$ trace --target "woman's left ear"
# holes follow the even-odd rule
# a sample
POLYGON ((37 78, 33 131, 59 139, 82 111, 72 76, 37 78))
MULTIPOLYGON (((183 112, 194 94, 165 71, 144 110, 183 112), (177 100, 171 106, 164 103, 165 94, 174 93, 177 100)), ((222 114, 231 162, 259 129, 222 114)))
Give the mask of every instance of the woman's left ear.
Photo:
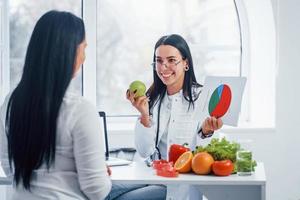
POLYGON ((189 66, 187 64, 184 68, 185 71, 188 71, 189 70, 189 66))
POLYGON ((187 71, 189 70, 188 60, 186 58, 185 62, 186 66, 185 64, 184 70, 187 71))

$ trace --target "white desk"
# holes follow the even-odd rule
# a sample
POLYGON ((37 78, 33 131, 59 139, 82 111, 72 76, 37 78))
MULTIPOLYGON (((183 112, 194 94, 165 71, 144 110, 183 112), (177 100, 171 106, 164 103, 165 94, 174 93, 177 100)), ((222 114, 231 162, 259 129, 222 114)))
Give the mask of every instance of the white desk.
POLYGON ((171 185, 184 184, 189 185, 192 187, 196 187, 210 200, 265 200, 266 180, 264 168, 263 163, 258 163, 255 173, 250 176, 243 176, 233 175, 225 177, 221 177, 210 175, 204 176, 200 176, 193 174, 181 174, 176 178, 168 178, 157 176, 152 168, 148 167, 143 163, 133 163, 128 166, 124 166, 112 167, 112 181, 116 183, 133 184, 158 184, 171 185))
MULTIPOLYGON (((168 186, 180 184, 191 185, 192 187, 196 187, 210 200, 265 200, 266 180, 264 168, 263 164, 259 162, 254 174, 250 176, 241 176, 233 175, 225 177, 219 177, 211 175, 204 176, 200 176, 192 174, 181 174, 176 178, 166 178, 155 175, 155 172, 152 168, 148 167, 143 163, 135 162, 130 165, 126 166, 122 166, 112 167, 112 175, 111 177, 113 182, 128 184, 163 184, 168 186)), ((11 180, 7 179, 0 169, 0 185, 11 185, 11 180)), ((1 193, 5 189, 0 188, 1 193)))

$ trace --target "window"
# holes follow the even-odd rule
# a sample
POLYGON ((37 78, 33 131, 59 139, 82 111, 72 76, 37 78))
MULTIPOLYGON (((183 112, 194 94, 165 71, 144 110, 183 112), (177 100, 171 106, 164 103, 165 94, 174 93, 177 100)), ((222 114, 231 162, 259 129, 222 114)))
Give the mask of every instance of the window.
POLYGON ((247 128, 249 127, 254 128, 275 128, 275 89, 276 85, 275 81, 276 73, 276 61, 277 46, 274 15, 271 0, 254 0, 250 1, 242 0, 235 0, 239 8, 239 13, 241 17, 242 34, 244 34, 244 45, 248 46, 246 54, 243 54, 243 74, 247 76, 246 95, 244 99, 243 98, 242 120, 239 126, 247 128))
MULTIPOLYGON (((185 37, 190 46, 195 64, 197 80, 202 83, 206 75, 222 75, 247 76, 247 83, 244 95, 240 123, 240 127, 258 128, 263 127, 274 127, 275 115, 275 91, 276 57, 276 34, 271 0, 259 0, 247 1, 243 0, 211 1, 198 0, 182 1, 175 0, 167 1, 115 0, 93 0, 85 2, 84 10, 89 16, 85 17, 85 22, 89 24, 90 30, 95 32, 87 38, 97 54, 87 59, 90 65, 84 69, 85 79, 89 79, 84 86, 84 91, 90 90, 85 95, 98 106, 99 110, 105 110, 111 116, 124 116, 138 114, 125 99, 125 92, 131 81, 138 79, 144 81, 149 88, 152 80, 152 72, 149 64, 152 62, 153 50, 154 45, 160 36, 172 33, 179 33, 185 37)), ((118 129, 123 126, 118 125, 118 129)))
MULTIPOLYGON (((2 92, 3 88, 3 77, 4 79, 3 74, 3 45, 4 42, 3 37, 3 20, 4 12, 3 14, 4 9, 3 7, 3 3, 4 2, 0 1, 0 71, 1 69, 0 74, 0 82, 1 86, 0 89, 2 92)), ((1 100, 0 103, 2 102, 1 100)))
POLYGON ((8 65, 8 55, 9 51, 7 51, 8 47, 8 23, 7 10, 8 4, 7 6, 7 1, 0 0, 0 104, 3 102, 4 96, 7 92, 9 87, 9 80, 7 76, 8 72, 8 67, 4 67, 8 65))
POLYGON ((131 106, 125 98, 125 93, 130 83, 135 80, 142 80, 149 87, 152 81, 152 69, 150 65, 152 62, 154 46, 156 42, 161 36, 173 33, 177 33, 183 36, 187 41, 191 49, 192 53, 196 76, 199 82, 203 82, 205 75, 223 75, 240 76, 241 48, 240 27, 234 1, 230 0, 221 1, 217 0, 190 0, 180 1, 176 0, 168 1, 152 0, 154 1, 140 0, 98 0, 97 5, 97 61, 96 102, 99 109, 104 110, 110 115, 116 116, 132 114, 137 114, 136 110, 131 106))
MULTIPOLYGON (((30 0, 26 1, 16 0, 9 0, 9 14, 10 52, 10 65, 9 69, 10 85, 10 90, 14 89, 18 83, 22 74, 23 67, 25 55, 28 43, 35 24, 40 17, 46 12, 50 10, 60 10, 69 11, 77 15, 77 16, 81 16, 81 7, 82 3, 81 0, 72 0, 74 1, 62 0, 38 1, 30 0)), ((81 76, 78 76, 74 82, 73 86, 76 91, 81 91, 81 76)))
MULTIPOLYGON (((205 75, 221 75, 244 76, 248 78, 242 106, 241 123, 242 127, 274 127, 275 115, 275 86, 276 64, 276 36, 274 19, 271 0, 226 0, 222 1, 214 0, 169 0, 163 1, 155 0, 151 1, 139 0, 77 0, 72 1, 62 0, 53 0, 45 2, 40 2, 31 0, 24 2, 20 0, 0 0, 0 19, 1 23, 0 52, 0 103, 4 95, 15 87, 20 78, 26 49, 35 22, 42 14, 49 10, 54 9, 71 11, 79 16, 83 15, 86 27, 86 34, 88 45, 86 52, 87 58, 83 68, 83 75, 78 77, 73 87, 78 91, 83 91, 83 95, 96 104, 99 110, 105 110, 109 116, 130 116, 138 114, 125 99, 125 92, 131 81, 139 79, 145 82, 148 88, 152 81, 152 71, 151 66, 154 45, 160 36, 172 33, 179 33, 187 40, 192 52, 198 82, 203 83, 205 75)), ((117 126, 122 129, 127 125, 123 126, 117 126)))

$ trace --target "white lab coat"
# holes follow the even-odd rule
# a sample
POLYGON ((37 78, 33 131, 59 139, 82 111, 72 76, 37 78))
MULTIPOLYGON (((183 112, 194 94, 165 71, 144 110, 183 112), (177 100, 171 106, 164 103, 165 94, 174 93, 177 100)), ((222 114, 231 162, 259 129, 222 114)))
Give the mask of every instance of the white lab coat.
MULTIPOLYGON (((194 102, 194 110, 192 106, 188 110, 189 106, 189 102, 183 97, 182 90, 176 94, 172 95, 171 103, 167 95, 165 95, 161 106, 160 115, 160 119, 159 136, 158 143, 159 143, 165 130, 168 129, 167 136, 167 149, 160 149, 161 152, 168 151, 170 145, 175 143, 178 144, 188 143, 190 148, 194 149, 196 145, 200 145, 202 139, 198 133, 199 130, 206 116, 201 116, 197 110, 201 109, 201 105, 198 105, 197 103, 200 97, 194 102), (171 104, 171 109, 168 109, 168 105, 171 104)), ((135 129, 135 143, 137 150, 141 156, 145 158, 149 156, 154 152, 155 148, 155 143, 157 124, 157 118, 158 108, 159 102, 154 106, 153 113, 152 124, 150 128, 145 127, 141 124, 138 118, 135 129)), ((187 194, 190 193, 187 186, 180 185, 182 186, 177 185, 176 187, 172 186, 172 190, 168 189, 168 195, 167 199, 187 199, 187 194), (172 196, 177 198, 172 198, 169 194, 173 194, 172 196)), ((194 88, 195 92, 196 93, 200 92, 202 88, 194 88)), ((201 199, 199 196, 197 199, 201 199)))

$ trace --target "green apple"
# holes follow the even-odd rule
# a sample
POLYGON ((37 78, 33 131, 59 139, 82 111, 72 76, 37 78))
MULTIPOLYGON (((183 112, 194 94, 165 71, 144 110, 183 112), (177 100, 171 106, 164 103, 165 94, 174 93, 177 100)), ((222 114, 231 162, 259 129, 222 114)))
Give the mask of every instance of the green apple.
POLYGON ((144 96, 146 91, 146 87, 144 83, 141 81, 137 80, 135 81, 134 81, 130 84, 129 89, 131 92, 135 92, 135 96, 137 97, 144 96))

